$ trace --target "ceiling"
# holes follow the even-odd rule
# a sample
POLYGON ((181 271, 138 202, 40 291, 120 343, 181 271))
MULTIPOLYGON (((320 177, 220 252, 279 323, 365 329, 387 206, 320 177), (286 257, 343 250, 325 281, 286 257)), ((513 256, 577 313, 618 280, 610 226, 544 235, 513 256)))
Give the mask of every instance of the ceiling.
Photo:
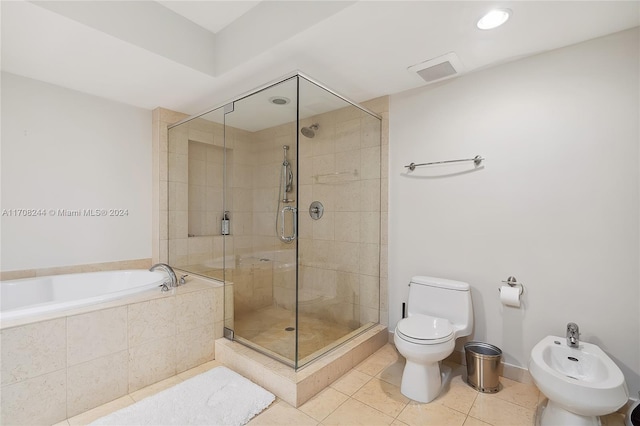
POLYGON ((225 27, 259 4, 261 1, 174 1, 157 1, 163 6, 182 16, 213 33, 217 33, 225 27))
POLYGON ((640 25, 640 2, 636 1, 395 1, 116 1, 5 1, 0 1, 1 15, 2 70, 147 109, 160 106, 194 115, 295 70, 300 70, 347 97, 359 101, 416 88, 426 84, 416 73, 406 70, 410 66, 455 51, 463 67, 461 74, 627 29, 640 25), (478 30, 474 23, 487 11, 495 7, 509 7, 513 13, 506 25, 494 30, 478 30))

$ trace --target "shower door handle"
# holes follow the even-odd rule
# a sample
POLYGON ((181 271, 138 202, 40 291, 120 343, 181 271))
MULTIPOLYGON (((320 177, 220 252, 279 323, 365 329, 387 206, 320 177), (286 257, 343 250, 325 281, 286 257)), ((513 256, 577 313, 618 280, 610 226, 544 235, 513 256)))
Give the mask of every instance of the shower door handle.
POLYGON ((281 210, 281 226, 279 238, 285 243, 289 243, 296 239, 297 235, 297 208, 290 206, 284 206, 281 210), (293 227, 292 234, 288 236, 285 235, 285 214, 287 211, 291 211, 293 218, 293 227))

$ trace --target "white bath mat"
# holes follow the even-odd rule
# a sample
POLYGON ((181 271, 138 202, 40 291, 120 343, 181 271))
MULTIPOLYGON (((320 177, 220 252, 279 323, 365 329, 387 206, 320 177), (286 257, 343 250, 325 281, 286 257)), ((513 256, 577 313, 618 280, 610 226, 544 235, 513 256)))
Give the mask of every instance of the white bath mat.
POLYGON ((271 404, 276 399, 274 395, 240 375, 224 367, 217 367, 209 371, 189 379, 161 392, 95 421, 90 425, 111 425, 116 426, 139 425, 244 425, 253 417, 271 404))

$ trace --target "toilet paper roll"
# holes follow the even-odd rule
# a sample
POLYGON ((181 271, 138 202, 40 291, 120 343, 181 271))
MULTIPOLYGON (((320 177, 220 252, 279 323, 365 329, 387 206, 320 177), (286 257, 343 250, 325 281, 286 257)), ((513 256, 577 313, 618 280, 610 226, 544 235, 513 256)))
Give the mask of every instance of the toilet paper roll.
POLYGON ((520 298, 520 294, 521 290, 519 287, 503 286, 500 289, 500 299, 502 304, 506 306, 519 307, 521 303, 520 298))

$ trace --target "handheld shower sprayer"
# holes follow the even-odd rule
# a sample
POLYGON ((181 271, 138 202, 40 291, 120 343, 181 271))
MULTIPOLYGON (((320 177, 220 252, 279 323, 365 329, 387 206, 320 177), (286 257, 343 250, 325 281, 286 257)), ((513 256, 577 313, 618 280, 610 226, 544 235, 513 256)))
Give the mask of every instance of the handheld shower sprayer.
POLYGON ((293 176, 292 167, 287 158, 288 145, 283 145, 283 161, 281 169, 279 190, 278 199, 278 208, 276 214, 275 227, 276 233, 282 242, 289 244, 297 238, 297 208, 286 204, 293 203, 295 200, 288 198, 287 194, 293 190, 293 176), (293 216, 293 235, 285 235, 285 218, 286 212, 290 212, 293 216), (283 203, 285 206, 281 208, 280 207, 283 203))
POLYGON ((291 202, 287 198, 287 193, 291 192, 293 188, 293 174, 291 166, 287 159, 287 152, 289 149, 289 145, 283 145, 283 159, 281 177, 281 198, 283 202, 291 202))

